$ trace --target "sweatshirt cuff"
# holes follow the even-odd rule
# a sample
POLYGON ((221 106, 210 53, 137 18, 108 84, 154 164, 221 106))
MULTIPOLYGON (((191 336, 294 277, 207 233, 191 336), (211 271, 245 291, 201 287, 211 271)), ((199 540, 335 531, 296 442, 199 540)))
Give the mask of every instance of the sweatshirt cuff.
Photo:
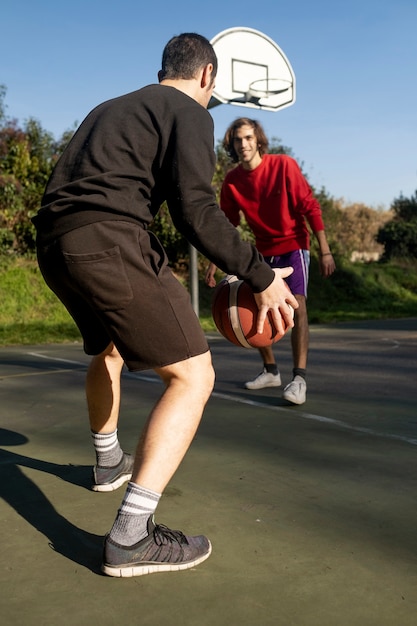
POLYGON ((256 270, 247 280, 251 287, 254 293, 259 293, 265 290, 274 280, 275 274, 271 267, 267 263, 263 262, 256 270))

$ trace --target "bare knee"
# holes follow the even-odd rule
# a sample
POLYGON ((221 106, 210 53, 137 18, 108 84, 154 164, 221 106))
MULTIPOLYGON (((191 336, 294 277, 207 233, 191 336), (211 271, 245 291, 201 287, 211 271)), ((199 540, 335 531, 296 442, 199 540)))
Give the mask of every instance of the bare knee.
POLYGON ((295 297, 299 305, 298 309, 295 309, 294 313, 295 319, 300 321, 301 320, 306 318, 307 316, 307 307, 306 300, 305 296, 299 295, 295 295, 295 297))
POLYGON ((119 352, 112 341, 101 353, 93 357, 92 364, 96 363, 97 364, 102 363, 113 370, 121 370, 123 366, 124 362, 119 352))
POLYGON ((175 384, 183 386, 186 393, 202 395, 208 399, 213 389, 215 380, 215 374, 211 359, 211 354, 209 351, 205 353, 165 367, 159 368, 155 371, 161 376, 166 385, 175 384))

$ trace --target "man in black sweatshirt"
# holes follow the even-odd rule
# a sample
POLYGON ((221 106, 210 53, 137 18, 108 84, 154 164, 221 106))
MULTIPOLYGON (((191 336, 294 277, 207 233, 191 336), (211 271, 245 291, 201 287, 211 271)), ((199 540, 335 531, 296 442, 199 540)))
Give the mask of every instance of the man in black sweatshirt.
POLYGON ((253 246, 240 240, 238 233, 218 207, 211 184, 215 162, 212 119, 206 109, 213 91, 217 67, 215 52, 207 39, 192 32, 173 37, 164 49, 158 83, 101 104, 90 113, 74 135, 57 164, 46 188, 40 211, 35 218, 39 267, 48 285, 64 303, 80 329, 86 353, 92 356, 86 379, 87 406, 96 458, 91 489, 108 492, 128 482, 124 497, 111 530, 105 538, 103 570, 107 575, 128 577, 160 571, 173 571, 190 568, 207 559, 212 549, 205 536, 189 536, 154 523, 154 513, 162 493, 181 462, 195 434, 215 381, 208 344, 193 310, 188 293, 172 274, 164 249, 148 227, 165 200, 176 228, 203 254, 227 273, 235 274, 252 286, 259 309, 258 326, 260 330, 269 310, 282 334, 284 323, 293 326, 288 304, 297 309, 296 299, 287 292, 283 279, 291 273, 291 268, 272 270, 253 246), (124 362, 131 372, 152 368, 161 378, 166 388, 147 419, 134 456, 122 452, 117 435, 120 398, 120 375, 124 362))

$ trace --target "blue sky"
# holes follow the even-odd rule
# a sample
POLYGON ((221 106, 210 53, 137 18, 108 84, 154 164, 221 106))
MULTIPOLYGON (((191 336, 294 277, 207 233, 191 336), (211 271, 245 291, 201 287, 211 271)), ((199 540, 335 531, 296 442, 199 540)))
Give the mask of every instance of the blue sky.
POLYGON ((29 117, 36 117, 45 129, 57 136, 83 119, 93 107, 103 101, 156 81, 163 47, 171 36, 188 31, 198 32, 210 39, 227 28, 245 26, 261 31, 275 41, 286 54, 296 75, 297 97, 293 106, 274 112, 260 111, 222 104, 211 110, 215 125, 215 138, 220 139, 229 123, 236 117, 248 114, 261 122, 270 138, 275 137, 291 148, 315 187, 325 186, 328 193, 349 203, 360 202, 370 206, 387 208, 401 193, 408 197, 417 190, 417 4, 415 0, 350 0, 344 4, 335 0, 297 1, 265 0, 261 3, 230 0, 214 0, 206 3, 184 0, 160 0, 153 2, 126 0, 72 0, 68 2, 45 0, 3 0, 1 10, 2 32, 0 39, 0 83, 7 87, 7 114, 23 123, 29 117))

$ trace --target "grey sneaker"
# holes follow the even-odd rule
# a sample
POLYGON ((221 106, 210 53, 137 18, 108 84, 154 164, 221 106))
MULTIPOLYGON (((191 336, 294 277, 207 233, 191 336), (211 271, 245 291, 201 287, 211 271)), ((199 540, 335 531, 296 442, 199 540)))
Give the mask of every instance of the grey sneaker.
POLYGON ((116 543, 106 536, 105 540, 102 571, 107 575, 115 577, 128 577, 139 576, 159 572, 177 571, 192 568, 207 559, 211 553, 211 542, 203 535, 192 537, 186 536, 180 531, 172 530, 162 525, 155 525, 152 515, 148 521, 148 536, 131 546, 122 546, 116 543))
POLYGON ((300 375, 296 375, 293 380, 284 388, 283 393, 283 398, 291 403, 299 405, 305 403, 306 399, 306 395, 307 387, 306 382, 300 375))
POLYGON ((279 370, 276 375, 268 372, 265 367, 263 370, 254 380, 246 382, 245 385, 246 389, 255 390, 260 389, 268 387, 277 387, 281 386, 281 376, 279 370))
POLYGON ((115 490, 131 478, 134 460, 133 456, 125 452, 119 464, 113 467, 108 468, 99 466, 97 465, 93 467, 93 475, 92 490, 99 492, 107 492, 115 490))

